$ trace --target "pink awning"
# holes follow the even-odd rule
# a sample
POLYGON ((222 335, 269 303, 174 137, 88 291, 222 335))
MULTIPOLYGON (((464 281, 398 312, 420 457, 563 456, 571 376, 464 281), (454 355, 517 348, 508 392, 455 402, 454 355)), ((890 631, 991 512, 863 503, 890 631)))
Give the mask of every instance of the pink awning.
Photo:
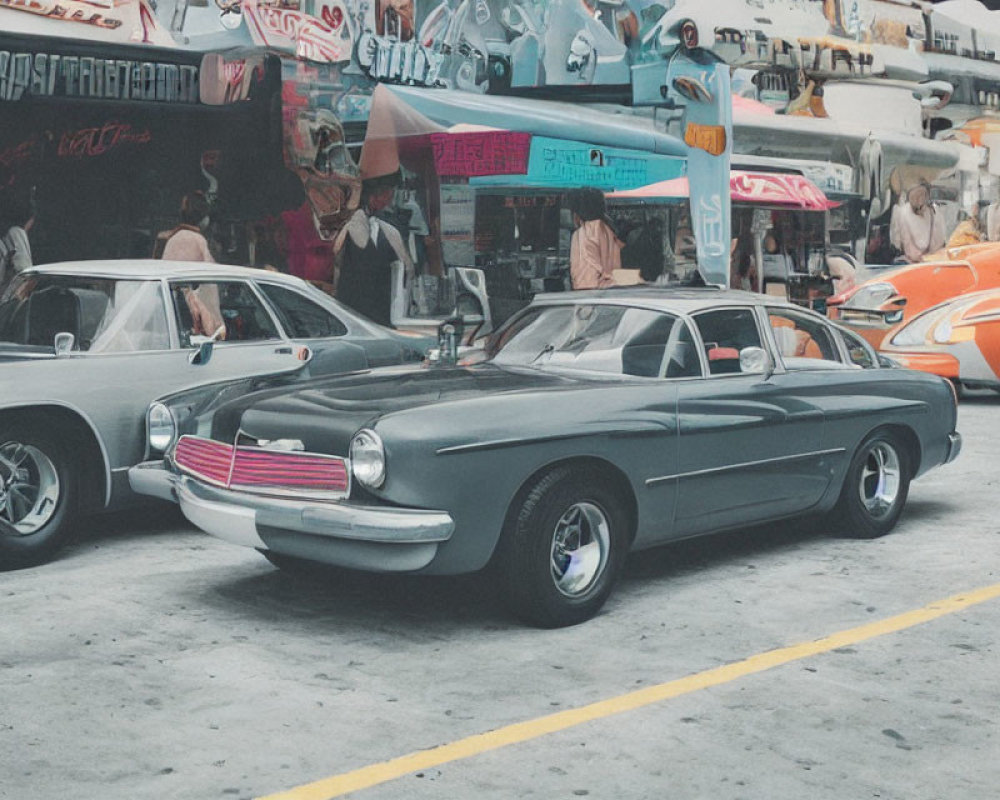
MULTIPOLYGON (((822 211, 835 207, 839 204, 829 200, 821 189, 802 175, 783 173, 751 172, 733 169, 730 176, 731 202, 758 205, 779 206, 807 210, 822 211)), ((685 198, 689 196, 689 180, 685 177, 651 184, 631 190, 608 193, 607 198, 642 200, 685 198)))

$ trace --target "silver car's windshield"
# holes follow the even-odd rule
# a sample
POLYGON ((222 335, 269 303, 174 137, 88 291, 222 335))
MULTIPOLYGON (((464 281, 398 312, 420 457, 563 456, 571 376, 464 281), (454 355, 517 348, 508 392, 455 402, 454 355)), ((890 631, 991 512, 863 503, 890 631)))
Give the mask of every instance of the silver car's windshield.
POLYGON ((684 321, 672 315, 647 309, 619 305, 577 304, 534 308, 519 317, 497 335, 490 349, 493 362, 501 365, 568 368, 647 377, 687 377, 701 375, 701 368, 689 329, 684 321))
POLYGON ((170 343, 162 292, 159 281, 140 281, 29 273, 16 277, 0 299, 0 342, 47 348, 52 347, 56 333, 71 333, 74 337, 74 350, 98 353, 143 351, 169 349, 170 343))

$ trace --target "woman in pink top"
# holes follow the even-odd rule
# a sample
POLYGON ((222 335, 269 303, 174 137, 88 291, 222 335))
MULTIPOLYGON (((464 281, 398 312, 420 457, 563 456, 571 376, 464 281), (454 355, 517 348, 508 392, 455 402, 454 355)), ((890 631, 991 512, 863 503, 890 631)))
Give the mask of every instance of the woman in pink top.
POLYGON ((621 267, 621 250, 624 244, 616 235, 607 219, 605 202, 603 193, 594 187, 569 191, 566 198, 567 205, 571 211, 576 229, 572 236, 570 250, 570 272, 573 289, 597 289, 615 285, 613 272, 621 267))
MULTIPOLYGON (((180 209, 180 225, 167 233, 160 259, 187 262, 215 262, 200 226, 206 221, 210 211, 208 202, 203 192, 197 191, 183 196, 180 209)), ((191 315, 191 329, 187 333, 211 337, 218 340, 226 338, 226 330, 221 310, 218 286, 214 283, 204 283, 196 288, 183 288, 183 294, 191 315)), ((158 238, 163 239, 163 234, 158 238)))
POLYGON ((180 225, 165 234, 160 234, 159 238, 163 242, 162 253, 158 256, 164 260, 197 262, 214 262, 206 239, 200 227, 209 215, 209 204, 203 192, 197 191, 185 195, 182 199, 180 209, 180 225))

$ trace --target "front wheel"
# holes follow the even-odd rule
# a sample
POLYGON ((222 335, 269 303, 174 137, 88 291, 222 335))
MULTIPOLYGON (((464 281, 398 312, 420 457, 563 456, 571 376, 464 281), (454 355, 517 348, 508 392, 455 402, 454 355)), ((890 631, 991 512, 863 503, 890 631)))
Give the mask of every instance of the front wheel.
POLYGON ((840 498, 833 512, 833 520, 844 534, 856 538, 875 538, 887 534, 896 524, 905 506, 910 480, 910 468, 907 451, 896 435, 886 431, 876 431, 865 439, 854 454, 846 475, 840 498))
POLYGON ((544 475, 512 511, 497 554, 501 588, 507 604, 516 616, 531 624, 551 628, 577 624, 594 616, 604 604, 614 587, 628 548, 628 513, 622 500, 609 484, 591 470, 575 470, 561 466, 544 475))
POLYGON ((70 506, 75 489, 75 479, 66 450, 61 441, 31 425, 0 426, 0 568, 17 568, 36 565, 52 558, 58 550, 66 544, 70 536, 70 506))

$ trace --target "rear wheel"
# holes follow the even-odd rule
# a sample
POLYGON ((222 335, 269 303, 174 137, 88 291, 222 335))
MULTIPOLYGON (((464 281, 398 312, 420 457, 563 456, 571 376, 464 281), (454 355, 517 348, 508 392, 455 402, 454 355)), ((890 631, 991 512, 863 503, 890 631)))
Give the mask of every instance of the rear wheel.
POLYGON ((76 489, 76 477, 67 450, 61 440, 31 425, 0 426, 0 567, 15 568, 35 565, 50 559, 70 538, 70 508, 76 489))
POLYGON ((543 627, 560 627, 576 624, 594 616, 604 604, 614 587, 628 547, 628 514, 622 500, 610 485, 592 470, 576 470, 560 466, 540 478, 511 514, 498 551, 498 563, 501 588, 507 605, 522 620, 543 627))
POLYGON ((888 431, 876 431, 867 437, 855 452, 848 470, 839 500, 833 512, 833 519, 843 534, 856 538, 876 538, 889 532, 896 524, 905 506, 910 480, 910 467, 907 450, 896 435, 888 431))

